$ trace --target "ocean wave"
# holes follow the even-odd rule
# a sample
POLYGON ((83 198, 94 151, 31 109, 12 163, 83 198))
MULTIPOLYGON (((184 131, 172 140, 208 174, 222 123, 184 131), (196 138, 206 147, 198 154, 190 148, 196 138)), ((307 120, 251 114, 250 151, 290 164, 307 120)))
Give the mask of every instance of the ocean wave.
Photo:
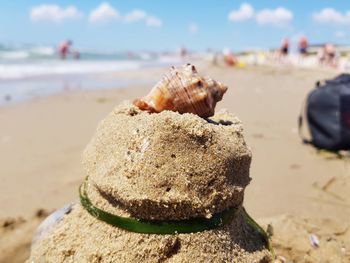
POLYGON ((99 73, 110 72, 125 70, 130 70, 137 69, 143 66, 141 62, 137 61, 41 61, 43 62, 27 63, 0 63, 0 80, 22 79, 24 78, 42 76, 49 75, 72 74, 99 73))
POLYGON ((32 46, 0 46, 0 80, 22 79, 24 78, 50 75, 69 74, 99 73, 135 69, 142 67, 147 67, 171 65, 175 65, 179 63, 179 57, 173 54, 161 54, 154 52, 120 52, 109 50, 79 49, 80 59, 76 60, 69 54, 66 60, 61 60, 58 55, 55 47, 42 45, 32 46))
MULTIPOLYGON (((55 47, 49 46, 18 47, 4 47, 0 46, 0 63, 5 62, 9 63, 19 61, 24 62, 43 59, 50 60, 59 60, 60 58, 55 47)), ((84 49, 79 49, 77 50, 80 54, 80 59, 83 60, 138 60, 145 61, 157 59, 158 55, 154 53, 146 52, 121 52, 104 50, 84 49)), ((72 54, 68 54, 67 60, 73 59, 72 54)))
POLYGON ((54 47, 38 46, 37 47, 27 48, 17 48, 19 49, 11 48, 4 48, 0 49, 0 61, 3 60, 7 61, 6 60, 10 61, 15 60, 25 60, 39 58, 51 58, 55 57, 56 53, 54 47))

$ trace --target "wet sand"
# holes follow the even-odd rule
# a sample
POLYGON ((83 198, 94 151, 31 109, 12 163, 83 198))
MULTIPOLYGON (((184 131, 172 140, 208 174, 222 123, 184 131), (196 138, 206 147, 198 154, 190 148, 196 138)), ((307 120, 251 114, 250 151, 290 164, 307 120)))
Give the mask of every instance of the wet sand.
MULTIPOLYGON (((226 108, 240 118, 244 125, 246 141, 252 149, 253 157, 251 172, 252 182, 247 188, 245 196, 245 206, 248 212, 266 226, 271 222, 276 231, 273 240, 276 245, 276 252, 299 262, 313 262, 299 257, 303 253, 325 259, 336 254, 346 263, 350 256, 349 232, 350 200, 348 193, 350 189, 350 159, 338 159, 333 155, 319 153, 311 147, 301 144, 297 131, 297 118, 304 99, 308 91, 313 88, 316 80, 334 77, 334 72, 287 68, 257 67, 250 67, 243 69, 233 69, 203 65, 198 66, 198 70, 228 85, 229 89, 222 102, 218 103, 218 108, 226 108), (331 238, 336 244, 328 251, 311 247, 308 235, 314 232, 321 239, 320 248, 331 238), (299 250, 288 244, 291 240, 303 247, 299 250), (283 223, 286 217, 293 223, 283 223), (335 228, 340 225, 345 225, 341 230, 335 228), (309 225, 302 224, 306 219, 309 225), (297 234, 296 229, 303 229, 297 234)), ((140 85, 127 88, 93 91, 74 91, 0 108, 0 157, 2 161, 0 168, 0 262, 21 262, 28 257, 30 240, 34 229, 46 213, 62 206, 66 203, 78 199, 77 189, 84 176, 81 164, 81 153, 93 134, 98 122, 117 104, 126 99, 133 99, 146 94, 150 87, 140 85)), ((141 72, 117 73, 134 78, 149 76, 150 80, 160 79, 163 70, 146 69, 141 72)))

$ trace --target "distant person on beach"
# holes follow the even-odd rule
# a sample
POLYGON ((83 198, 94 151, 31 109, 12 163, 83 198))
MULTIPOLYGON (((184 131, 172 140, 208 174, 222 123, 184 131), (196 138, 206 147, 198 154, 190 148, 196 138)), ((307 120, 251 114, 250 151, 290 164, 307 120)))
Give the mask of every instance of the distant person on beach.
POLYGON ((305 56, 307 54, 308 42, 306 37, 305 36, 301 36, 299 39, 298 44, 298 50, 300 54, 300 55, 305 56))
POLYGON ((236 62, 236 61, 232 53, 229 49, 225 48, 223 51, 223 57, 224 63, 228 66, 235 66, 236 62))
POLYGON ((282 39, 280 50, 280 55, 283 56, 287 56, 289 51, 289 42, 288 38, 283 38, 285 39, 282 39))
POLYGON ((280 65, 288 64, 289 63, 288 59, 289 47, 289 42, 288 38, 283 38, 281 42, 280 46, 273 54, 273 56, 274 62, 280 65))
POLYGON ((337 65, 336 49, 334 45, 329 43, 327 44, 326 44, 318 50, 318 59, 320 64, 325 66, 336 67, 337 65))
POLYGON ((66 59, 67 56, 69 52, 69 50, 72 44, 72 41, 68 40, 61 42, 60 45, 58 47, 58 52, 61 59, 66 59))
POLYGON ((180 57, 182 58, 186 58, 188 54, 188 52, 186 48, 185 47, 181 47, 180 50, 180 57))

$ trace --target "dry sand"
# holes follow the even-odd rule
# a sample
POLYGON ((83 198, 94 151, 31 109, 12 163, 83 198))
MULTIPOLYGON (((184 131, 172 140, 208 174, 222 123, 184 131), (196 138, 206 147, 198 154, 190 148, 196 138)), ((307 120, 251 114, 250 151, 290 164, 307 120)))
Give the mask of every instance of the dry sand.
MULTIPOLYGON (((302 70, 287 68, 280 69, 265 67, 238 70, 202 65, 197 69, 228 85, 229 89, 222 102, 218 103, 218 108, 227 108, 242 120, 248 145, 252 148, 253 158, 250 176, 253 180, 246 190, 244 206, 254 218, 265 218, 260 221, 266 225, 271 223, 274 230, 273 240, 277 253, 297 262, 350 262, 349 226, 350 210, 350 160, 334 158, 334 156, 320 154, 312 148, 301 144, 297 134, 297 119, 303 99, 316 80, 334 76, 334 72, 302 70), (309 236, 312 232, 320 239, 320 248, 314 248, 310 245, 309 236)), ((38 98, 32 101, 6 107, 0 108, 0 156, 1 160, 0 173, 0 262, 21 262, 28 257, 30 240, 35 228, 42 218, 43 212, 38 210, 51 211, 78 197, 77 189, 84 176, 81 161, 81 152, 94 133, 97 123, 122 100, 135 98, 145 94, 150 87, 139 87, 88 92, 66 93, 46 98, 38 98)), ((142 76, 156 80, 162 76, 163 70, 145 70, 140 73, 127 72, 130 78, 142 76)))

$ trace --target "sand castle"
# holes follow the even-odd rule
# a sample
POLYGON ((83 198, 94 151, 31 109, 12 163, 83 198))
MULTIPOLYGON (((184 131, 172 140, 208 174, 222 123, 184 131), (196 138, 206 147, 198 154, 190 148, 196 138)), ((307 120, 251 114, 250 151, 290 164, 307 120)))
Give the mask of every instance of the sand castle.
POLYGON ((169 72, 146 97, 136 100, 134 104, 127 102, 115 108, 99 125, 96 133, 84 152, 83 161, 87 176, 85 181, 80 188, 80 202, 65 208, 64 212, 44 227, 46 233, 38 235, 33 245, 29 262, 269 262, 272 257, 266 234, 248 215, 242 205, 245 187, 250 183, 249 170, 252 155, 244 140, 241 122, 231 114, 224 111, 214 114, 215 105, 226 91, 226 87, 220 83, 207 78, 201 78, 191 64, 178 69, 172 68, 169 72), (182 91, 169 91, 169 89, 182 89, 182 91), (188 103, 183 103, 184 95, 188 103))

